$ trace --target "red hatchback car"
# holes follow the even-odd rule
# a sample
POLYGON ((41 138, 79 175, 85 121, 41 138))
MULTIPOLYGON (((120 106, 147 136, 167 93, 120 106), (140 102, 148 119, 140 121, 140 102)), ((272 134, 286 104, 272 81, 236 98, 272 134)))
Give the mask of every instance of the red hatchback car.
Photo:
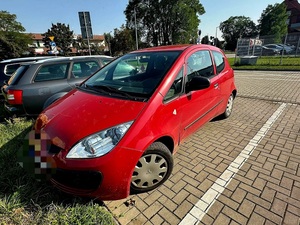
POLYGON ((29 135, 29 155, 34 156, 36 174, 45 174, 56 187, 68 193, 76 195, 95 197, 104 200, 109 200, 125 198, 131 193, 139 193, 153 190, 167 180, 172 171, 173 165, 172 155, 177 151, 178 147, 188 135, 192 134, 200 127, 217 116, 228 117, 232 113, 233 100, 237 93, 234 81, 234 73, 222 51, 216 47, 205 45, 182 45, 157 47, 135 51, 119 58, 108 64, 80 85, 42 112, 36 121, 34 128, 29 135))

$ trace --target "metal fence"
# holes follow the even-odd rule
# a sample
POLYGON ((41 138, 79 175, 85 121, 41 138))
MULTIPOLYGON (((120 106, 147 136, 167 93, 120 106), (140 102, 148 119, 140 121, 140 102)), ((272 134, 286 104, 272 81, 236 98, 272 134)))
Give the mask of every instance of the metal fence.
MULTIPOLYGON (((275 36, 262 36, 258 38, 249 38, 245 39, 245 38, 238 39, 236 50, 236 56, 240 58, 246 58, 267 56, 282 57, 288 57, 286 56, 295 57, 300 57, 300 37, 300 33, 292 33, 288 34, 284 37, 279 38, 275 36)), ((299 65, 300 63, 300 58, 299 59, 299 65)))

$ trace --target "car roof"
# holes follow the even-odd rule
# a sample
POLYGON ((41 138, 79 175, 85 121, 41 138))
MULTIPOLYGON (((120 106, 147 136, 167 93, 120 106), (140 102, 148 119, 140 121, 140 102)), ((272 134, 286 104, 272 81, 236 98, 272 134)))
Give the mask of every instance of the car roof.
POLYGON ((33 61, 42 60, 54 57, 55 56, 38 56, 34 57, 25 57, 17 58, 7 59, 0 61, 0 63, 16 63, 29 61, 33 61))
POLYGON ((25 62, 21 64, 41 64, 49 62, 66 62, 71 61, 75 59, 92 59, 96 58, 105 59, 113 59, 113 57, 104 55, 88 55, 86 56, 75 56, 63 57, 59 57, 49 58, 41 60, 34 62, 35 61, 29 62, 25 62))
POLYGON ((183 51, 187 49, 202 49, 202 48, 214 50, 218 50, 220 49, 215 47, 215 46, 203 44, 184 44, 182 45, 172 45, 162 46, 147 48, 134 51, 133 53, 140 52, 149 52, 166 51, 183 51))

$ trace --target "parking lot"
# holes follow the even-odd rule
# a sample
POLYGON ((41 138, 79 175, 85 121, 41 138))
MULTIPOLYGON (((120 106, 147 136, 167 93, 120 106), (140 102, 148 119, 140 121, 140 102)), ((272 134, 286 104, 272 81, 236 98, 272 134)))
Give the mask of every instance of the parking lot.
POLYGON ((118 222, 123 225, 128 224, 172 224, 190 225, 195 224, 263 224, 284 224, 299 225, 300 205, 300 78, 300 72, 285 72, 235 71, 238 94, 234 104, 234 111, 231 117, 226 120, 213 121, 207 124, 183 144, 175 156, 175 166, 171 177, 165 184, 154 191, 138 195, 134 195, 122 200, 105 202, 106 206, 113 214, 118 222))

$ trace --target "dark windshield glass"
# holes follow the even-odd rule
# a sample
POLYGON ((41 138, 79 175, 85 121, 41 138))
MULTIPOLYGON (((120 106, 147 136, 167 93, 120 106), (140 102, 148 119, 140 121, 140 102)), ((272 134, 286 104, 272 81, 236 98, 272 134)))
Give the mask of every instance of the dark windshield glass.
POLYGON ((132 96, 149 97, 151 96, 155 89, 160 83, 175 61, 181 52, 179 51, 173 51, 165 52, 148 52, 134 53, 126 55, 117 59, 99 71, 85 82, 82 86, 92 88, 94 90, 97 88, 103 88, 103 86, 109 87, 112 90, 126 93, 132 96))

